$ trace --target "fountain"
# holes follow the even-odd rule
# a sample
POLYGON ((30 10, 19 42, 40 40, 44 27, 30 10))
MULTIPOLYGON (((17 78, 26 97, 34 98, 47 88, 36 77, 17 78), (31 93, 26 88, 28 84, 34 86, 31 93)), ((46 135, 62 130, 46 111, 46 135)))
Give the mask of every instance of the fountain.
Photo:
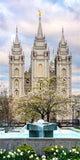
POLYGON ((45 146, 58 145, 58 144, 63 146, 69 149, 71 149, 76 143, 76 146, 80 146, 80 130, 79 132, 73 131, 69 129, 60 129, 55 123, 51 123, 45 122, 42 120, 37 121, 39 122, 33 123, 27 123, 21 130, 19 127, 19 131, 17 128, 13 128, 15 129, 11 132, 5 133, 0 132, 0 148, 10 150, 14 150, 17 146, 21 144, 26 143, 30 145, 34 148, 37 153, 37 154, 41 154, 43 149, 45 146), (14 132, 17 131, 19 132, 14 132), (54 137, 53 135, 54 133, 54 137))
POLYGON ((27 124, 27 128, 29 131, 29 137, 53 137, 53 131, 56 130, 57 130, 57 124, 53 123, 44 122, 44 120, 40 119, 41 120, 37 120, 39 121, 34 123, 29 123, 27 124))

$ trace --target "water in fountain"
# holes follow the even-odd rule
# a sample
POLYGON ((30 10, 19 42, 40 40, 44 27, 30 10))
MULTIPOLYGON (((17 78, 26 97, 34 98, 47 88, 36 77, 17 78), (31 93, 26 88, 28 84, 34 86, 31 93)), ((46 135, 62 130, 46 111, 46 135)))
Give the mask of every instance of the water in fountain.
POLYGON ((62 130, 57 126, 57 130, 60 131, 62 130))
POLYGON ((20 131, 22 133, 27 133, 27 124, 23 127, 22 128, 20 131))
POLYGON ((44 121, 45 120, 42 119, 38 120, 39 121, 35 124, 38 126, 39 133, 39 137, 44 137, 43 127, 44 125, 44 121))
POLYGON ((44 122, 44 120, 43 119, 39 119, 41 120, 37 120, 39 121, 34 123, 29 123, 27 124, 27 128, 29 131, 29 137, 39 137, 37 138, 42 137, 53 137, 53 130, 56 130, 57 129, 57 125, 53 123, 44 122))
POLYGON ((35 123, 39 124, 43 124, 44 122, 44 120, 42 119, 39 120, 35 123))
POLYGON ((58 131, 57 132, 60 136, 62 133, 61 129, 57 126, 57 130, 54 132, 58 131))

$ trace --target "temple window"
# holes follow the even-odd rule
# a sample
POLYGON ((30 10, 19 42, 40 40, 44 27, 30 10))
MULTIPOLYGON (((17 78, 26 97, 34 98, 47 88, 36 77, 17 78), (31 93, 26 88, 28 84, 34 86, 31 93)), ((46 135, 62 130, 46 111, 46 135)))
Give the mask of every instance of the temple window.
POLYGON ((17 67, 15 70, 15 76, 19 76, 19 69, 17 67))
POLYGON ((65 77, 66 75, 66 69, 63 68, 62 71, 62 77, 65 77))
POLYGON ((19 88, 19 82, 16 78, 15 83, 15 88, 19 88))
POLYGON ((41 78, 42 74, 42 64, 39 64, 39 75, 41 78))

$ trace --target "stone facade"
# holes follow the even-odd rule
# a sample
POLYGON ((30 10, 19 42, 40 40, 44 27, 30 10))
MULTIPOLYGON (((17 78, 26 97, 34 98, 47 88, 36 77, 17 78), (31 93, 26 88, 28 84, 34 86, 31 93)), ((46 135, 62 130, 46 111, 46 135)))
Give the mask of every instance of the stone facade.
MULTIPOLYGON (((41 15, 39 15, 39 24, 37 34, 34 41, 33 47, 31 53, 31 66, 29 71, 24 73, 24 60, 25 58, 23 52, 22 54, 22 49, 19 41, 18 38, 17 31, 16 34, 16 38, 14 43, 13 44, 12 50, 10 55, 9 58, 9 65, 10 71, 9 75, 10 79, 9 87, 10 85, 9 95, 12 95, 13 97, 20 96, 27 94, 27 92, 34 90, 33 89, 39 81, 40 79, 41 81, 45 78, 49 78, 53 76, 57 76, 57 90, 61 92, 62 92, 68 96, 71 94, 71 86, 72 68, 72 57, 70 53, 69 55, 69 49, 66 42, 64 36, 64 32, 62 28, 62 35, 61 40, 59 44, 59 49, 58 47, 57 55, 54 55, 54 53, 50 64, 50 52, 47 47, 47 42, 46 44, 45 36, 43 36, 43 34, 41 22, 41 15)), ((39 84, 40 86, 40 83, 39 84)))
POLYGON ((45 78, 49 78, 49 66, 50 54, 47 48, 47 45, 45 41, 45 37, 43 36, 41 24, 41 17, 39 17, 39 25, 37 35, 35 38, 34 44, 31 54, 31 77, 32 89, 33 91, 34 86, 35 88, 38 81, 39 80, 43 80, 45 78))
POLYGON ((13 42, 13 46, 11 52, 9 56, 9 95, 14 97, 18 97, 24 95, 24 58, 25 60, 24 54, 23 54, 21 45, 18 39, 18 31, 16 27, 16 35, 15 42, 13 42))
POLYGON ((64 38, 64 33, 62 28, 62 36, 61 40, 59 44, 59 46, 55 60, 55 64, 56 64, 55 66, 56 76, 59 77, 57 82, 57 88, 58 90, 63 92, 64 95, 65 93, 68 97, 71 93, 71 82, 72 66, 72 57, 73 56, 69 55, 69 49, 67 45, 67 43, 64 38))

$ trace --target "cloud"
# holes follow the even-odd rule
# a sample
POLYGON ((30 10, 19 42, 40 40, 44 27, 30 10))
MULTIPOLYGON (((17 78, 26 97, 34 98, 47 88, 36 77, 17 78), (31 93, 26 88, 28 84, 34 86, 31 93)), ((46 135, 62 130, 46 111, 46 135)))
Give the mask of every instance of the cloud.
MULTIPOLYGON (((56 2, 58 3, 49 3, 49 1, 44 0, 46 1, 38 0, 40 1, 34 0, 35 1, 29 0, 31 1, 20 0, 18 3, 18 0, 10 1, 11 0, 8 0, 4 1, 0 4, 2 16, 2 21, 5 26, 5 32, 2 32, 3 39, 6 41, 2 41, 2 36, 1 39, 0 45, 2 42, 2 46, 4 42, 6 48, 9 50, 10 48, 9 44, 11 40, 12 42, 12 37, 14 37, 15 33, 15 28, 17 24, 19 26, 20 34, 24 36, 22 37, 28 37, 26 41, 27 44, 28 42, 28 38, 33 36, 34 37, 37 32, 38 24, 38 9, 41 9, 42 13, 42 22, 43 30, 44 34, 46 34, 47 39, 49 38, 50 42, 51 40, 50 44, 54 44, 55 39, 57 41, 56 44, 56 45, 57 46, 53 45, 53 48, 57 48, 59 41, 61 37, 61 30, 62 26, 64 27, 65 39, 69 40, 68 41, 69 47, 70 45, 73 49, 75 46, 80 47, 79 43, 80 41, 79 31, 80 29, 80 22, 76 19, 75 18, 75 13, 70 12, 69 10, 60 5, 59 1, 56 2), (64 16, 65 13, 65 18, 64 16), (6 31, 7 28, 7 32, 6 31), (7 37, 6 34, 7 33, 7 37)), ((8 64, 8 58, 6 58, 7 63, 5 60, 2 55, 0 62, 2 64, 8 64)), ((30 46, 31 46, 33 42, 31 38, 30 46)), ((68 3, 66 4, 66 0, 65 3, 67 6, 68 4, 68 3)), ((0 28, 1 30, 2 28, 2 27, 0 28)), ((52 46, 49 47, 52 48, 52 46)), ((5 52, 5 50, 2 51, 5 52)), ((7 55, 8 57, 8 52, 7 55)), ((0 54, 1 56, 1 52, 0 54)), ((24 48, 23 49, 24 51, 24 48)))
POLYGON ((76 66, 73 65, 72 68, 72 73, 80 73, 80 68, 76 66))
POLYGON ((9 52, 6 52, 4 48, 4 51, 0 51, 0 58, 1 56, 0 61, 0 65, 8 65, 8 58, 9 52))
POLYGON ((5 75, 0 75, 0 79, 1 78, 5 77, 5 75))
POLYGON ((75 7, 75 5, 80 5, 80 0, 64 0, 64 3, 69 6, 71 7, 75 7))
POLYGON ((75 83, 79 83, 80 86, 80 76, 72 76, 72 82, 75 83))
MULTIPOLYGON (((48 43, 48 46, 51 52, 51 56, 52 54, 53 47, 55 52, 56 52, 61 38, 61 35, 62 25, 64 29, 65 40, 67 40, 69 47, 69 48, 72 53, 72 64, 73 64, 72 68, 72 72, 73 74, 80 73, 80 0, 53 0, 55 1, 49 0, 51 1, 45 0, 18 0, 10 1, 12 0, 7 0, 5 1, 0 1, 0 64, 9 66, 8 62, 9 58, 8 60, 9 50, 11 53, 11 48, 13 44, 13 40, 15 39, 15 31, 16 25, 18 26, 19 30, 19 38, 21 41, 22 48, 24 52, 25 56, 25 70, 29 70, 28 69, 30 65, 30 57, 31 51, 34 41, 35 36, 37 32, 38 26, 38 10, 41 10, 42 14, 42 24, 43 32, 45 35, 46 39, 48 43)), ((75 77, 74 74, 72 79, 73 83, 74 83, 78 82, 79 85, 79 81, 80 80, 75 80, 80 78, 80 77, 75 77)), ((1 70, 0 73, 2 75, 1 70)))
POLYGON ((10 82, 6 81, 5 82, 0 80, 0 92, 4 90, 5 89, 7 89, 8 92, 9 89, 9 83, 10 82))
POLYGON ((80 89, 76 88, 73 88, 72 90, 72 94, 75 95, 80 95, 80 89))

